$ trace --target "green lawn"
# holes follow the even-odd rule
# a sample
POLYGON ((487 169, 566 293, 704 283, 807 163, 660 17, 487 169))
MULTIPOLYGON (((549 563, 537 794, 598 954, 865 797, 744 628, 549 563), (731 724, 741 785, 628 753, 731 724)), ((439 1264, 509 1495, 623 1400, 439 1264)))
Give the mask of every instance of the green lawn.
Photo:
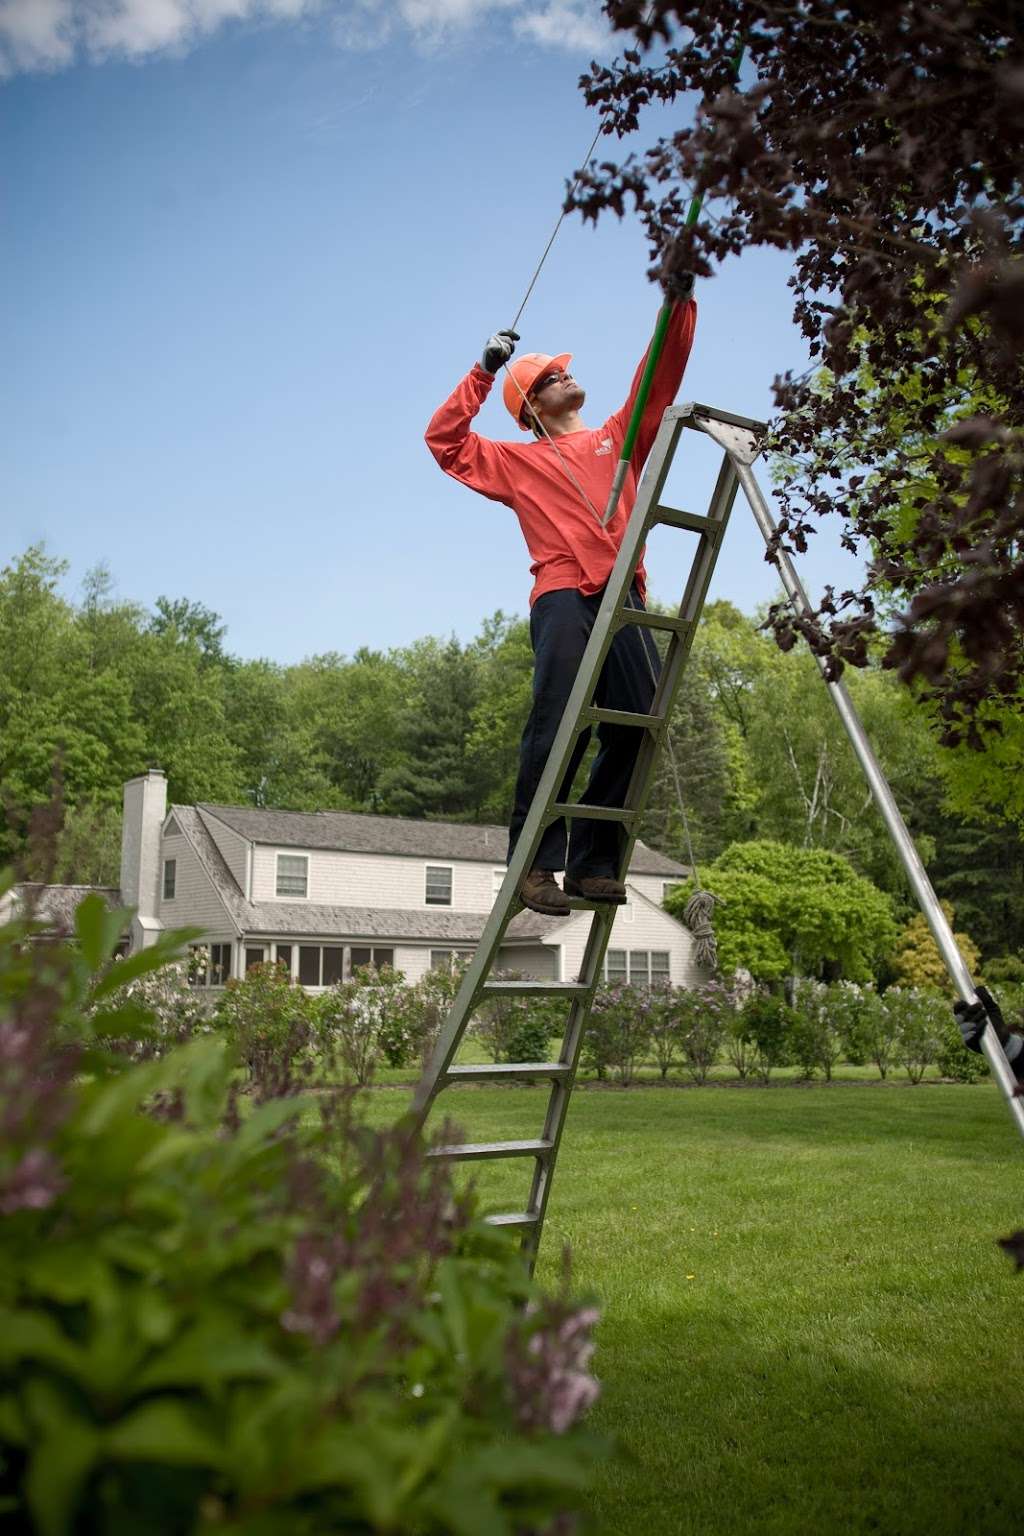
MULTIPOLYGON (((1024 1285, 994 1240, 1024 1223, 1024 1149, 993 1086, 910 1085, 905 1082, 680 1089, 582 1087, 574 1097, 553 1190, 539 1273, 553 1279, 563 1242, 572 1246, 576 1287, 597 1297, 603 1312, 596 1365, 604 1390, 593 1423, 619 1443, 592 1494, 595 1528, 604 1536, 669 1536, 673 1533, 880 1533, 892 1536, 1024 1532, 1020 1445, 1024 1415, 1021 1363, 1024 1285)), ((452 1089, 440 1101, 473 1140, 539 1134, 546 1090, 492 1087, 452 1089)), ((476 1165, 489 1204, 521 1207, 528 1167, 476 1165)), ((407 1091, 384 1086, 369 1095, 369 1115, 383 1121, 406 1107, 407 1091)))

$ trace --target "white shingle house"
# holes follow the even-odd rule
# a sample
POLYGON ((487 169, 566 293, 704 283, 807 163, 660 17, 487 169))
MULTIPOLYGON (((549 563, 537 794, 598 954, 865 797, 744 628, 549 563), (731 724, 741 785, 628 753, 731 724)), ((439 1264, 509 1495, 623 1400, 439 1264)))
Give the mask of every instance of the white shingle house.
MULTIPOLYGON (((297 982, 313 989, 349 976, 356 965, 388 963, 414 982, 429 969, 451 966, 453 957, 472 954, 505 872, 506 832, 502 827, 426 821, 335 811, 308 813, 204 804, 168 807, 164 774, 155 769, 125 785, 121 883, 122 901, 136 910, 131 937, 132 949, 151 943, 162 929, 201 927, 211 960, 205 985, 216 986, 261 962, 284 962, 297 982)), ((639 843, 628 875, 629 902, 617 913, 606 964, 609 977, 642 982, 663 978, 682 985, 704 979, 694 963, 692 935, 660 907, 666 889, 687 876, 687 867, 639 843)), ((584 911, 559 920, 524 911, 509 924, 500 964, 529 976, 569 980, 578 974, 591 917, 584 911)))

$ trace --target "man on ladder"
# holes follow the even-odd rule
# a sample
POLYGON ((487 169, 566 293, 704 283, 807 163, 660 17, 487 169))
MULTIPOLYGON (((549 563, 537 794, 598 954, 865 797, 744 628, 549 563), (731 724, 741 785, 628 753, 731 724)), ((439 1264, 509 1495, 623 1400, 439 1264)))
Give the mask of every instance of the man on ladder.
MULTIPOLYGON (((588 641, 636 497, 638 480, 665 410, 675 399, 692 345, 696 319, 692 278, 686 277, 666 290, 674 305, 663 350, 652 383, 631 462, 614 514, 605 526, 601 512, 607 500, 647 358, 641 361, 625 404, 597 430, 588 430, 580 416, 586 393, 567 370, 572 355, 527 354, 507 368, 502 397, 518 427, 535 435, 530 443, 494 442, 471 431, 471 423, 493 386, 495 372, 512 358, 518 335, 502 330, 490 338, 482 356, 432 418, 426 433, 427 446, 445 473, 516 512, 531 556, 531 643, 534 655, 533 704, 522 738, 509 845, 510 859, 532 801, 588 641)), ((598 902, 623 903, 627 894, 618 876, 623 832, 612 822, 574 820, 568 840, 564 818, 549 824, 519 894, 524 905, 545 915, 568 916, 570 895, 598 902), (565 868, 564 891, 554 875, 565 868)), ((649 632, 632 626, 616 633, 594 700, 604 708, 644 714, 650 710, 658 669, 657 653, 649 632)), ((637 729, 604 723, 598 727, 599 747, 582 800, 594 806, 623 806, 643 733, 637 729)), ((560 795, 565 800, 589 739, 589 731, 580 735, 560 795)), ((630 601, 639 608, 646 597, 645 569, 640 560, 630 601)))

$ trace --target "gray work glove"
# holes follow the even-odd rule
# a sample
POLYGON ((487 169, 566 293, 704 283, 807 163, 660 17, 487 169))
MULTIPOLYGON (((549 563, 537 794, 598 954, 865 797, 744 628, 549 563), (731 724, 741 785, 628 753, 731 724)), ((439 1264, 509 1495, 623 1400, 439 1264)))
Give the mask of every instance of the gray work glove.
POLYGON ((481 360, 481 367, 493 376, 513 355, 516 343, 519 339, 519 334, 507 329, 499 331, 490 337, 485 345, 481 360))
POLYGON ((978 1053, 982 1052, 982 1039, 986 1025, 992 1024, 998 1039, 1019 1081, 1024 1079, 1024 1038, 1012 1032, 1006 1024, 999 1005, 987 988, 979 985, 976 989, 978 1001, 970 1005, 962 1001, 955 1003, 953 1008, 966 1048, 978 1053))

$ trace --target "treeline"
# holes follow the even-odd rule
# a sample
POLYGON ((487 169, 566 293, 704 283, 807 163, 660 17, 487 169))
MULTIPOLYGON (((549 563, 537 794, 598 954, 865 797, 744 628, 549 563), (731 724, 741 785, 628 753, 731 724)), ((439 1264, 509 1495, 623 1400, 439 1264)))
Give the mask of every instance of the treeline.
MULTIPOLYGON (((59 594, 65 565, 34 546, 0 575, 0 858, 32 869, 30 813, 51 800, 56 766, 65 800, 54 874, 65 881, 117 882, 121 784, 151 764, 165 768, 172 800, 255 804, 295 809, 348 809, 414 817, 505 821, 530 694, 531 658, 526 620, 497 613, 469 643, 432 636, 387 652, 327 653, 290 666, 232 656, 219 615, 190 600, 160 598, 152 611, 117 596, 104 569, 91 573, 76 604, 59 594)), ((672 723, 671 744, 654 787, 642 836, 688 863, 687 825, 697 862, 711 862, 734 843, 759 838, 839 853, 910 914, 902 873, 813 663, 800 649, 785 653, 732 605, 719 601, 706 609, 672 723)), ((953 903, 958 927, 973 935, 985 958, 1024 948, 1024 759, 1019 721, 1011 720, 984 754, 940 747, 926 708, 886 670, 871 668, 847 675, 856 703, 941 896, 953 903)))

